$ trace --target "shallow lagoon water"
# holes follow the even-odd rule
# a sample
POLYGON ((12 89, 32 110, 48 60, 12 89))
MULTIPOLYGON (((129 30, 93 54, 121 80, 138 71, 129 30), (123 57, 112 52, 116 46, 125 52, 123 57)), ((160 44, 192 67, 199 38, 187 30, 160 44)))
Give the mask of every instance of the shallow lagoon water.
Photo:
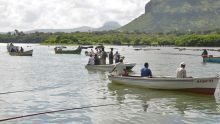
MULTIPOLYGON (((13 120, 2 122, 8 124, 37 124, 41 123, 48 124, 59 124, 63 123, 68 124, 111 124, 116 123, 125 124, 134 124, 147 123, 151 124, 190 123, 220 123, 220 116, 219 87, 214 96, 183 92, 171 91, 153 90, 144 88, 113 84, 107 79, 108 72, 103 72, 87 70, 84 67, 88 60, 83 51, 81 55, 55 55, 53 50, 54 46, 43 46, 36 44, 21 44, 26 49, 34 49, 33 57, 23 57, 9 56, 6 50, 6 44, 0 44, 0 73, 1 77, 0 98, 0 119, 48 111, 70 108, 111 104, 117 104, 106 106, 74 110, 72 111, 66 111, 36 116, 13 120), (20 91, 22 92, 8 93, 15 91, 20 91)), ((188 76, 199 77, 214 76, 220 73, 220 64, 208 63, 202 63, 202 59, 200 55, 202 51, 179 51, 171 47, 156 47, 161 50, 139 51, 134 51, 134 47, 120 46, 107 46, 106 52, 112 47, 126 57, 124 61, 137 63, 133 70, 132 74, 139 75, 144 62, 149 62, 150 67, 154 75, 175 76, 175 72, 180 62, 185 61, 188 76)), ((209 53, 220 57, 220 52, 209 51, 209 53)))

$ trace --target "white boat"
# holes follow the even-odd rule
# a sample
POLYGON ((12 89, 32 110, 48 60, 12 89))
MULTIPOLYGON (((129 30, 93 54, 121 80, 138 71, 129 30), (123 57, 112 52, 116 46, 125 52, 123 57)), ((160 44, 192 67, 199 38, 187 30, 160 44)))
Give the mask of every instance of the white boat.
POLYGON ((109 75, 109 80, 111 80, 113 84, 114 83, 129 85, 141 86, 142 87, 154 89, 165 90, 169 90, 186 91, 199 93, 208 94, 214 94, 219 81, 219 77, 213 77, 195 78, 184 78, 166 77, 156 77, 150 78, 146 77, 134 76, 119 76, 109 75))
MULTIPOLYGON (((89 70, 92 69, 90 70, 95 70, 108 71, 112 71, 114 69, 115 65, 116 64, 108 64, 104 65, 88 65, 84 66, 89 70)), ((126 67, 127 70, 130 70, 137 64, 133 63, 124 63, 126 67)))

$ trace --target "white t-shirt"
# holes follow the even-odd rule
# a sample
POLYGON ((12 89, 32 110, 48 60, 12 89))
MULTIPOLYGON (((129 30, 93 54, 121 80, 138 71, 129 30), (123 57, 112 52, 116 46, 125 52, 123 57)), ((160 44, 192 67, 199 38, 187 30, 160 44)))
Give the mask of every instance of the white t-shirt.
POLYGON ((120 62, 116 64, 115 67, 115 71, 116 75, 123 75, 124 73, 124 69, 126 69, 126 67, 124 63, 122 62, 120 62))
POLYGON ((177 78, 186 78, 186 72, 185 68, 178 68, 177 71, 177 78))
POLYGON ((90 65, 94 65, 95 64, 95 60, 94 57, 90 57, 88 63, 90 65))

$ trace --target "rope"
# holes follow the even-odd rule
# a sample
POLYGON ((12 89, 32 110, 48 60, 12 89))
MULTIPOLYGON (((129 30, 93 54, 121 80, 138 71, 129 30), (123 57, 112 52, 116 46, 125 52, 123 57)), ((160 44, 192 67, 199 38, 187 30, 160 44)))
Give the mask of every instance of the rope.
POLYGON ((71 111, 76 110, 90 108, 94 108, 106 106, 120 105, 118 104, 105 104, 103 105, 89 106, 80 107, 74 108, 63 109, 51 111, 42 112, 30 114, 19 116, 12 117, 3 119, 0 119, 0 122, 2 122, 6 121, 19 119, 23 118, 36 116, 40 115, 49 114, 61 112, 67 111, 71 111))

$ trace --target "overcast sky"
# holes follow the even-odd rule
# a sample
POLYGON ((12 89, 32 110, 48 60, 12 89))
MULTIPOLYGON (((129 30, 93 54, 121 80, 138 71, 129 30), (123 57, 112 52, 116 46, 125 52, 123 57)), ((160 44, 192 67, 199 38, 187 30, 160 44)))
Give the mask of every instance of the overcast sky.
POLYGON ((20 31, 23 31, 35 29, 61 29, 68 28, 66 29, 73 28, 83 26, 98 27, 102 26, 104 22, 111 21, 116 21, 123 25, 129 22, 144 13, 144 9, 145 5, 149 0, 0 0, 0 32, 14 31, 12 30, 17 29, 20 31))

